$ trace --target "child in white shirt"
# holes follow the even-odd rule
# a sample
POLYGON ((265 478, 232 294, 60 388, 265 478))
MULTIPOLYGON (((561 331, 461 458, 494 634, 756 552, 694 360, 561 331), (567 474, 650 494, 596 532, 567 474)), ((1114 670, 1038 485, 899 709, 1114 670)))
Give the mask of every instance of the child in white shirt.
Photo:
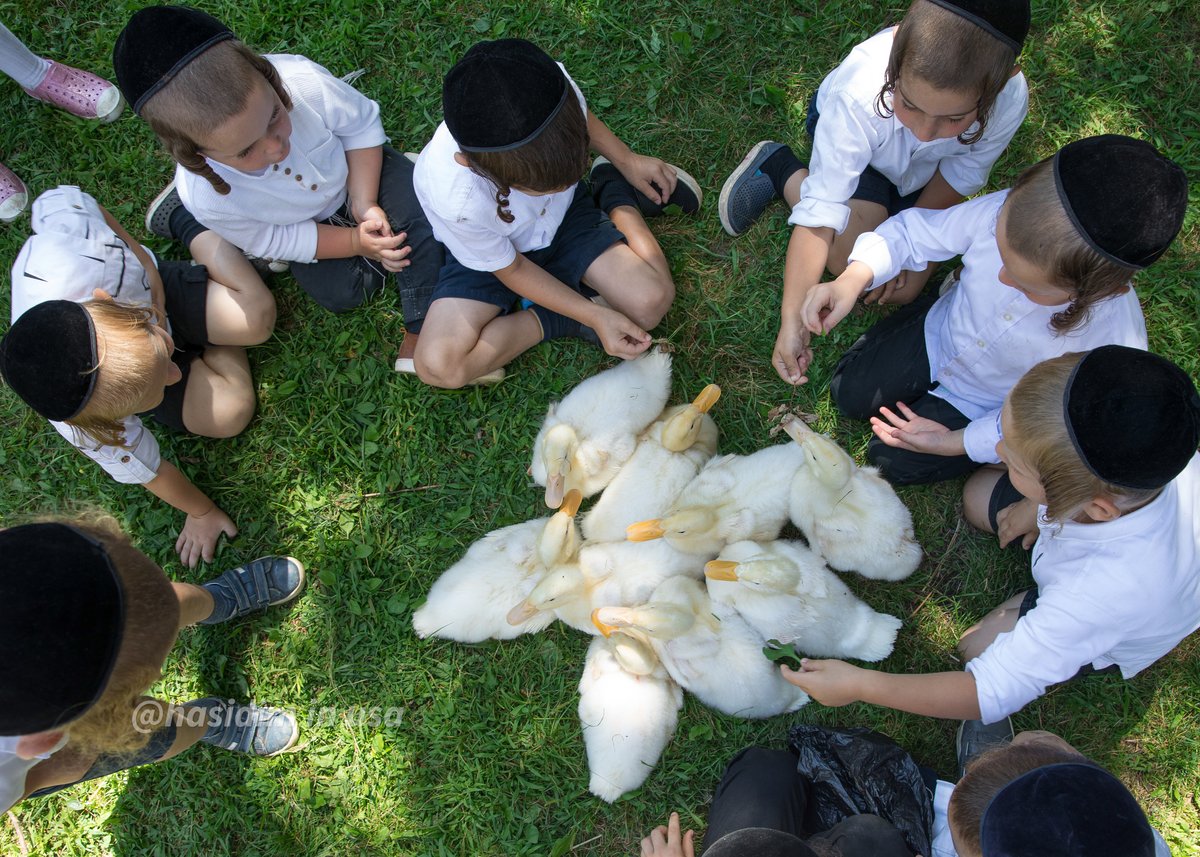
POLYGON ((287 263, 301 288, 328 310, 341 313, 357 306, 381 288, 388 274, 396 272, 406 323, 422 319, 443 256, 412 190, 412 163, 386 146, 378 105, 313 61, 294 55, 259 56, 242 44, 228 28, 204 12, 184 7, 156 6, 137 11, 120 35, 113 53, 118 81, 134 111, 146 120, 177 164, 174 182, 152 204, 146 222, 155 233, 179 237, 175 211, 181 203, 197 220, 252 256, 287 263))
MULTIPOLYGON (((859 44, 823 82, 809 106, 807 128, 813 139, 811 163, 805 166, 787 146, 767 140, 755 145, 725 182, 720 199, 721 221, 731 235, 743 233, 777 196, 793 208, 788 221, 793 228, 786 261, 780 326, 771 365, 788 384, 804 383, 811 356, 808 331, 799 314, 807 291, 826 270, 841 274, 854 239, 907 208, 945 209, 983 188, 991 168, 1022 122, 1029 106, 1026 81, 1015 64, 1029 29, 1030 11, 1028 0, 914 0, 901 23, 859 44)), ((908 303, 920 293, 934 266, 921 264, 901 268, 865 302, 908 303)))
POLYGON ((1200 397, 1188 375, 1167 360, 1139 349, 1110 345, 1082 354, 1068 354, 1042 363, 1026 374, 1011 392, 1002 411, 1004 434, 996 453, 1007 466, 1007 479, 995 470, 979 471, 963 493, 967 519, 981 528, 994 529, 996 508, 1012 500, 1013 487, 1035 505, 1038 536, 1031 563, 1035 588, 1006 601, 962 637, 959 648, 967 663, 965 672, 895 674, 860 669, 841 661, 805 659, 799 672, 784 668, 784 676, 824 704, 836 706, 860 700, 928 716, 965 718, 972 729, 1001 722, 1056 684, 1080 675, 1117 669, 1129 679, 1171 650, 1200 625, 1200 397))
POLYGON ((688 213, 699 208, 702 195, 691 177, 655 158, 634 154, 587 107, 581 92, 566 72, 538 47, 517 38, 475 44, 447 75, 442 93, 445 119, 419 157, 415 175, 416 191, 438 238, 447 246, 446 260, 416 347, 415 372, 435 386, 458 387, 499 369, 539 341, 570 335, 600 342, 609 354, 629 359, 650 345, 648 330, 660 322, 674 299, 674 286, 667 261, 644 219, 673 203, 688 213), (591 169, 591 194, 580 180, 587 170, 589 145, 603 156, 591 169), (511 312, 521 298, 533 306, 527 311, 511 312))
POLYGON ((891 481, 901 484, 931 482, 963 475, 995 459, 1000 404, 1015 382, 1039 360, 1111 343, 1146 348, 1145 324, 1130 278, 1165 252, 1179 230, 1187 203, 1187 182, 1181 169, 1145 142, 1118 135, 1103 135, 1071 143, 1052 157, 1025 171, 1012 189, 977 198, 943 211, 910 208, 857 239, 844 274, 809 290, 801 315, 811 333, 828 332, 844 317, 862 291, 878 288, 903 268, 963 256, 957 283, 939 298, 928 295, 877 323, 841 358, 830 384, 834 401, 846 416, 871 420, 874 433, 867 456, 891 481))

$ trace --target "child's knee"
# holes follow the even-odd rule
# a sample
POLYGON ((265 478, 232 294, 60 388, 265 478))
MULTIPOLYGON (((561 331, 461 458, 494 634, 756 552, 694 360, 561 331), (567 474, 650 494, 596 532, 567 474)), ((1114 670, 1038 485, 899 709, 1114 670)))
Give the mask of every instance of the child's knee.
POLYGON ((445 389, 457 389, 467 385, 471 379, 464 365, 463 354, 458 350, 436 347, 426 347, 422 339, 414 358, 414 365, 418 378, 427 385, 445 389))
POLYGON ((631 294, 622 296, 625 314, 635 323, 648 330, 658 325, 668 312, 674 300, 676 292, 674 283, 670 275, 661 273, 647 267, 647 276, 642 285, 631 294))
POLYGON ((253 389, 249 388, 232 387, 220 397, 214 397, 211 431, 211 436, 218 438, 229 438, 237 436, 247 428, 255 413, 257 404, 253 389))
POLYGON ((261 344, 270 338, 273 333, 277 318, 277 306, 273 295, 264 287, 264 294, 253 302, 246 310, 247 345, 254 345, 261 344))

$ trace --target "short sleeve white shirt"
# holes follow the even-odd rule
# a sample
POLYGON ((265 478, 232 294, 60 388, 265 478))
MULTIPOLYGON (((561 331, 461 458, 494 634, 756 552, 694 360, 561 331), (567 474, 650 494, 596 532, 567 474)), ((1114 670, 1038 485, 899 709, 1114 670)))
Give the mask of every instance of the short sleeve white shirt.
POLYGON ((378 104, 306 57, 295 55, 267 55, 292 99, 290 149, 286 158, 260 174, 246 173, 211 160, 207 163, 231 186, 228 195, 218 194, 207 180, 178 165, 176 172, 177 189, 185 206, 199 222, 249 253, 264 258, 307 263, 315 262, 318 223, 340 210, 347 197, 347 151, 382 145, 387 139, 380 120, 378 104))
POLYGON ((1195 456, 1184 471, 1149 504, 1109 522, 1085 524, 1070 521, 1060 525, 1044 520, 1045 507, 1039 509, 1039 538, 1032 551, 1032 573, 1039 590, 1037 605, 965 667, 975 678, 982 720, 993 723, 1042 695, 1048 686, 1071 678, 1083 664, 1100 669, 1116 664, 1125 678, 1132 677, 1164 655, 1200 626, 1200 457, 1195 456))
MULTIPOLYGON (((939 168, 944 179, 960 194, 967 197, 984 187, 992 166, 1020 126, 1028 110, 1028 90, 1024 76, 1019 72, 1010 79, 994 103, 985 133, 977 142, 965 145, 952 138, 921 142, 893 115, 881 118, 876 111, 876 101, 883 84, 896 28, 888 28, 860 44, 823 80, 815 99, 820 118, 815 131, 808 176, 801 185, 801 199, 793 209, 788 222, 793 225, 833 228, 839 235, 847 226, 850 210, 847 204, 863 172, 869 165, 881 173, 905 195, 923 188, 939 168)), ((884 101, 890 107, 890 93, 884 101)))
MULTIPOLYGON (((462 265, 473 270, 496 271, 511 265, 517 254, 542 249, 550 245, 574 197, 575 185, 552 194, 530 195, 514 188, 509 193, 507 210, 513 215, 513 223, 504 223, 497 214, 496 189, 492 183, 454 160, 458 145, 443 121, 420 155, 414 170, 414 188, 435 236, 462 265)), ((587 108, 583 94, 568 74, 567 79, 586 118, 587 108)))
POLYGON ((1037 363, 1067 353, 1113 344, 1143 349, 1148 347, 1145 321, 1134 289, 1095 303, 1085 324, 1061 335, 1050 327, 1051 318, 1066 305, 1046 307, 1031 302, 1023 293, 1000 282, 999 273, 1002 263, 996 241, 996 221, 1009 192, 1005 190, 967 201, 945 210, 910 209, 888 219, 874 232, 865 233, 856 240, 848 259, 866 264, 874 274, 872 289, 886 282, 902 270, 921 270, 929 263, 962 255, 963 268, 957 284, 936 301, 926 317, 924 332, 932 380, 939 385, 932 391, 972 420, 965 432, 966 453, 977 462, 996 462, 995 446, 999 439, 999 411, 1005 397, 1020 378, 1037 363))
MULTIPOLYGON (((31 215, 32 234, 22 247, 12 268, 12 321, 34 306, 48 300, 68 300, 82 302, 91 299, 93 290, 102 289, 121 302, 149 307, 151 294, 146 272, 132 250, 109 228, 95 199, 75 186, 61 186, 41 194, 33 203, 31 215)), ((162 459, 156 439, 135 414, 123 419, 127 447, 101 445, 65 422, 49 421, 56 431, 121 483, 143 484, 155 478, 162 459)))
POLYGON ((20 801, 26 789, 26 779, 29 771, 41 762, 47 759, 64 746, 68 740, 66 736, 54 747, 47 752, 29 759, 20 758, 16 753, 17 745, 21 736, 0 736, 0 815, 5 813, 20 801))

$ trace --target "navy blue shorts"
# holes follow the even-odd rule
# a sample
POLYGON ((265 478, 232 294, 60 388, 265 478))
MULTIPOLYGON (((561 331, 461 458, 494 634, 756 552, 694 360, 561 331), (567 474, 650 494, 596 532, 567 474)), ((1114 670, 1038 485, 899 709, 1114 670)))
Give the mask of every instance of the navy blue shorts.
POLYGON ((180 381, 165 388, 162 402, 146 414, 161 424, 178 431, 187 431, 182 418, 183 402, 192 362, 203 353, 209 343, 206 321, 206 302, 209 277, 206 267, 179 261, 161 261, 158 268, 164 287, 166 309, 176 349, 171 358, 180 369, 182 376, 180 381))
MULTIPOLYGON (((907 209, 914 207, 923 188, 903 196, 897 187, 883 174, 869 165, 860 176, 858 184, 850 198, 876 203, 884 207, 887 211, 889 217, 907 209)), ((806 120, 806 129, 810 137, 814 136, 819 117, 819 112, 816 106, 816 93, 809 102, 806 120)))
MULTIPOLYGON (((589 298, 597 293, 582 282, 583 276, 595 260, 611 247, 626 239, 609 218, 595 204, 586 183, 581 181, 576 188, 573 200, 548 247, 524 253, 526 257, 572 289, 589 298)), ((431 300, 457 298, 478 301, 499 307, 501 316, 510 312, 521 297, 508 289, 492 272, 473 270, 462 265, 448 250, 431 300)))

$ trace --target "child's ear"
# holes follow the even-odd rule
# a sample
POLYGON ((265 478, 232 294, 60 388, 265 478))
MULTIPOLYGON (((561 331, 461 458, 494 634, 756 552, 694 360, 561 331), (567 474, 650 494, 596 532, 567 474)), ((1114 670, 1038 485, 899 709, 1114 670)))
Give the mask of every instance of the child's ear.
POLYGON ((456 163, 462 167, 469 168, 469 163, 464 155, 460 152, 455 152, 453 156, 456 163))
POLYGON ((1118 518, 1124 513, 1113 498, 1102 495, 1096 497, 1086 505, 1083 510, 1085 514, 1095 522, 1108 522, 1118 518))
POLYGON ((92 295, 93 300, 113 302, 113 297, 106 291, 102 289, 94 289, 92 295))
POLYGON ((42 732, 30 735, 21 736, 18 740, 15 752, 18 758, 29 760, 49 752, 62 740, 64 733, 60 730, 42 732))
POLYGON ((1014 64, 1013 68, 1010 74, 1010 79, 1020 74, 1022 70, 1020 64, 1014 64))

